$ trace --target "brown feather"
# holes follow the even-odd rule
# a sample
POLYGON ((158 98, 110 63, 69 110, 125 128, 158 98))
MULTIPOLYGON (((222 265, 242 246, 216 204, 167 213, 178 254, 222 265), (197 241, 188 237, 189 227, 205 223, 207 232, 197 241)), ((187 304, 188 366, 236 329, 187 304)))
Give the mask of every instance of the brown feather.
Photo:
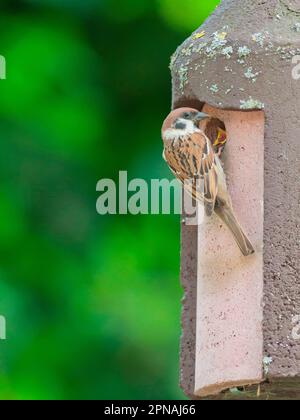
POLYGON ((165 158, 172 171, 179 180, 183 183, 191 181, 193 186, 188 188, 193 197, 204 202, 207 214, 212 214, 218 191, 217 174, 214 162, 214 155, 213 150, 207 137, 202 132, 196 132, 187 137, 183 137, 177 141, 166 143, 165 148, 165 158), (201 174, 203 174, 202 187, 201 182, 192 182, 201 179, 201 174))

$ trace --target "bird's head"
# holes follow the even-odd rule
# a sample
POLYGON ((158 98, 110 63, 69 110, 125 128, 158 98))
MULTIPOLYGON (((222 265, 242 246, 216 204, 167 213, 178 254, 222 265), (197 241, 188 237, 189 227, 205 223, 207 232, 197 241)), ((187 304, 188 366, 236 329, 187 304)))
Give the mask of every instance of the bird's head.
POLYGON ((171 112, 164 122, 162 130, 163 135, 166 131, 175 133, 176 131, 178 134, 189 134, 194 132, 198 128, 201 121, 209 117, 209 115, 203 112, 199 112, 198 110, 190 108, 180 108, 171 112))
POLYGON ((192 111, 185 111, 180 114, 178 118, 175 119, 172 125, 172 128, 182 130, 186 129, 190 127, 194 127, 198 128, 200 122, 205 119, 209 118, 209 115, 203 112, 201 112, 194 110, 190 110, 192 111))

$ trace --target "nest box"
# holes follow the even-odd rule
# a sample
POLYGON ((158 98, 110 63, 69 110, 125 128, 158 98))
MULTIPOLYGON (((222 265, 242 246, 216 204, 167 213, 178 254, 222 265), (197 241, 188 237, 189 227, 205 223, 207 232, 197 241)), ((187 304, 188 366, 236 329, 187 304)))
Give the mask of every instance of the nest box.
POLYGON ((178 48, 171 61, 173 84, 173 107, 190 106, 214 114, 224 121, 229 139, 223 158, 228 187, 232 197, 234 210, 256 249, 255 255, 246 258, 241 255, 229 232, 216 216, 196 226, 182 222, 182 282, 185 292, 183 307, 183 332, 181 348, 181 384, 186 394, 192 398, 218 396, 218 398, 235 398, 237 388, 246 386, 243 397, 267 398, 270 390, 272 396, 292 398, 300 395, 300 205, 300 70, 300 0, 223 0, 211 17, 178 48))

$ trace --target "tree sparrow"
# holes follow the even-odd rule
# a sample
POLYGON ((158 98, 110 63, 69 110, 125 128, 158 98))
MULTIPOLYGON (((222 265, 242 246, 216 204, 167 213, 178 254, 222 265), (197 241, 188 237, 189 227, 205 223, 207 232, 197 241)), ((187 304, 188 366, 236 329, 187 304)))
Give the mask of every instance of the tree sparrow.
POLYGON ((211 216, 214 211, 228 227, 231 231, 243 255, 248 256, 255 252, 251 243, 243 231, 234 214, 231 201, 226 184, 226 180, 222 165, 218 155, 226 142, 226 133, 224 124, 219 120, 215 119, 204 113, 192 108, 182 108, 172 111, 163 123, 162 132, 162 136, 164 144, 164 158, 173 173, 182 183, 187 191, 197 200, 203 202, 207 216, 211 216))

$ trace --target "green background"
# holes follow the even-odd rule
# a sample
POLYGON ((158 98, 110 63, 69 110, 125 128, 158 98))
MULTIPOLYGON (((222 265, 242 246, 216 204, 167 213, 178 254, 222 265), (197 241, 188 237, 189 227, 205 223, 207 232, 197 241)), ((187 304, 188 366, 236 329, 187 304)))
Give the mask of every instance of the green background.
POLYGON ((7 341, 0 341, 0 399, 178 399, 184 397, 178 385, 179 370, 180 302, 182 294, 179 279, 179 216, 98 216, 95 209, 97 181, 102 178, 118 179, 118 170, 128 170, 129 178, 140 177, 144 179, 170 177, 169 172, 161 157, 160 125, 170 108, 171 92, 169 58, 179 44, 196 29, 217 4, 219 0, 1 0, 0 35, 1 53, 7 59, 7 79, 0 82, 0 312, 7 320, 7 341))

